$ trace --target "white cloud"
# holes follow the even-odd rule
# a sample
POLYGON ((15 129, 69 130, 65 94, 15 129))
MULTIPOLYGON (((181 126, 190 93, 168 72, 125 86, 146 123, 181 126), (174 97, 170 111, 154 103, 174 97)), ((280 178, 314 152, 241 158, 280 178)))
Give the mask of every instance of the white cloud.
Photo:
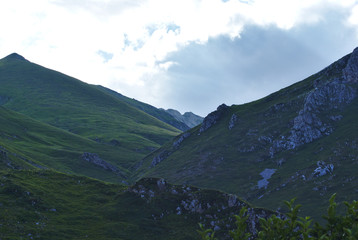
POLYGON ((0 1, 0 22, 1 26, 0 47, 0 54, 4 56, 15 51, 40 64, 63 72, 90 83, 100 84, 113 88, 131 97, 135 97, 145 101, 150 101, 160 106, 161 99, 158 95, 163 91, 163 83, 167 88, 169 80, 166 73, 176 62, 166 62, 168 54, 179 51, 193 42, 202 44, 206 44, 209 39, 224 35, 228 36, 233 39, 238 38, 247 25, 253 24, 265 27, 274 25, 279 28, 288 30, 300 24, 316 24, 325 19, 321 10, 331 6, 339 8, 352 9, 351 16, 347 16, 347 24, 358 25, 358 13, 356 0, 258 0, 246 1, 231 0, 227 1, 215 0, 180 0, 176 1, 160 0, 142 0, 138 1, 122 0, 76 0, 72 1, 58 0, 47 1, 43 0, 32 1, 20 0, 0 1), (105 52, 114 56, 104 62, 98 51, 105 52))

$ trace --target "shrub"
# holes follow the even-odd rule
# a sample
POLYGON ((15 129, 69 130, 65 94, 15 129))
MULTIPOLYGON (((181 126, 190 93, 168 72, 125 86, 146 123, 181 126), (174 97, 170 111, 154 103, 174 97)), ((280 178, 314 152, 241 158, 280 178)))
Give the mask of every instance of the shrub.
MULTIPOLYGON (((321 225, 316 222, 312 227, 312 221, 310 217, 299 217, 298 214, 301 205, 294 205, 295 198, 290 201, 285 201, 285 204, 288 208, 288 213, 283 217, 272 215, 268 219, 260 218, 260 231, 255 235, 249 232, 247 222, 247 208, 243 207, 238 215, 235 215, 236 221, 236 229, 229 232, 229 234, 233 240, 246 240, 250 239, 267 240, 267 239, 274 240, 335 240, 339 239, 350 240, 354 240, 358 239, 358 202, 355 200, 350 203, 344 202, 346 209, 345 215, 340 216, 336 214, 337 203, 335 202, 336 194, 334 194, 329 201, 329 206, 327 211, 327 215, 322 217, 326 220, 326 225, 321 225)), ((199 232, 201 239, 217 239, 213 237, 215 233, 212 229, 205 229, 202 224, 199 224, 201 229, 199 232)))

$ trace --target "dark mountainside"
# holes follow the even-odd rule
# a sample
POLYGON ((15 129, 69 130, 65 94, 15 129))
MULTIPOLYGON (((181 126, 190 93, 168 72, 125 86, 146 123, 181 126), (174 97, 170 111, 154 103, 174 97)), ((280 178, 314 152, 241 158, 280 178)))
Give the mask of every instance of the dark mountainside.
POLYGON ((235 194, 257 205, 273 209, 281 209, 282 201, 296 197, 299 203, 303 204, 303 214, 319 218, 324 212, 330 196, 337 191, 338 201, 357 199, 358 193, 358 126, 357 122, 358 112, 357 86, 358 82, 358 48, 351 53, 311 77, 254 102, 242 105, 227 106, 223 104, 205 118, 202 124, 182 134, 145 158, 135 177, 162 177, 173 183, 180 184, 190 184, 201 187, 212 188, 235 194))

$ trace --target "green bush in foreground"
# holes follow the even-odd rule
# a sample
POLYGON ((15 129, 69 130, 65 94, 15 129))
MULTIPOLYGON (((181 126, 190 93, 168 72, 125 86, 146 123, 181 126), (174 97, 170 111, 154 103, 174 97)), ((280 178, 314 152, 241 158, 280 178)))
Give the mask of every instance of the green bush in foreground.
MULTIPOLYGON (((337 240, 341 239, 348 240, 354 240, 358 239, 358 202, 354 200, 350 203, 344 202, 347 209, 345 215, 337 215, 336 210, 337 204, 335 201, 336 193, 330 199, 330 204, 328 208, 327 215, 322 217, 326 220, 326 225, 321 225, 317 222, 312 226, 312 220, 308 217, 299 217, 298 214, 301 205, 294 205, 295 198, 290 201, 284 201, 289 210, 284 219, 275 215, 270 216, 268 219, 260 219, 260 229, 256 236, 248 232, 247 219, 247 207, 242 208, 239 214, 235 216, 236 218, 236 229, 229 232, 229 234, 233 240, 246 240, 250 239, 267 240, 267 239, 274 240, 337 240)), ((200 228, 198 232, 203 240, 218 239, 214 237, 215 233, 212 229, 205 229, 202 224, 199 224, 200 228)))

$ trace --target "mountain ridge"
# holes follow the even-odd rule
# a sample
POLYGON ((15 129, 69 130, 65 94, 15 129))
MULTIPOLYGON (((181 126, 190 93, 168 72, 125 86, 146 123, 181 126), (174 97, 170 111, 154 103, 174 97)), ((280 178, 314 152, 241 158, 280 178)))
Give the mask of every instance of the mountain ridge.
POLYGON ((145 158, 133 178, 145 177, 162 177, 173 183, 183 183, 203 187, 209 187, 236 194, 257 205, 273 209, 280 209, 282 200, 297 196, 304 206, 303 213, 317 218, 323 214, 321 202, 327 202, 330 195, 336 191, 344 200, 351 200, 357 197, 355 190, 350 190, 357 181, 353 169, 357 170, 355 154, 358 154, 357 142, 358 128, 354 123, 358 106, 357 94, 358 64, 358 48, 351 53, 316 74, 259 100, 247 104, 227 106, 223 104, 215 111, 206 116, 202 124, 180 135, 145 158), (309 191, 310 199, 306 196, 309 191))

